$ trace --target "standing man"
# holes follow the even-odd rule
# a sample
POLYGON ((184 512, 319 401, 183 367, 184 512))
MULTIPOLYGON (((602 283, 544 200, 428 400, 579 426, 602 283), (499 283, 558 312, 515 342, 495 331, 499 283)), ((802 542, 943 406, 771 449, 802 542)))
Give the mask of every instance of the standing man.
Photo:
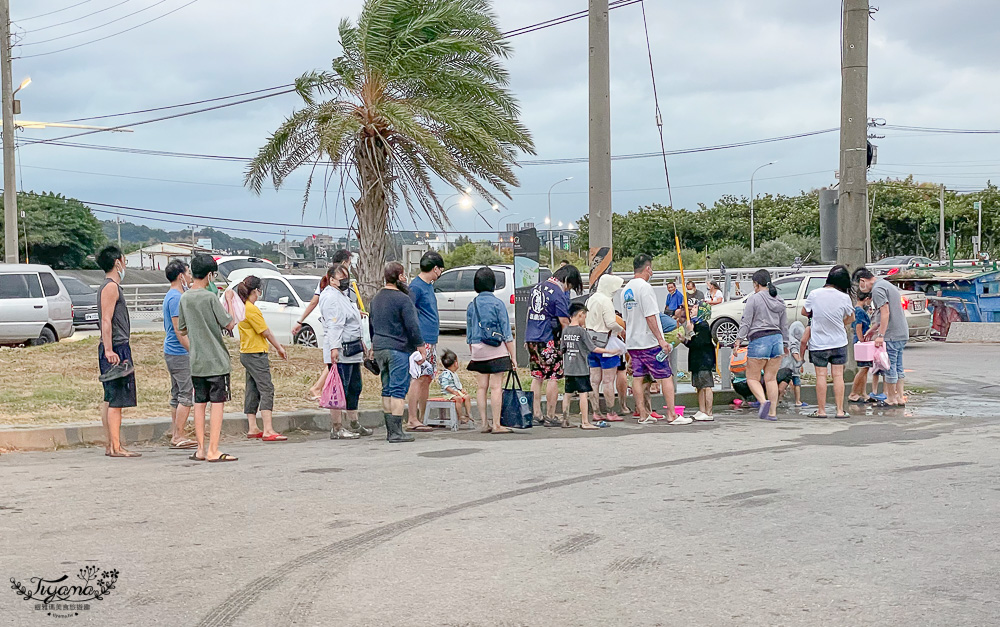
POLYGON ((531 388, 534 395, 533 410, 537 420, 542 416, 541 407, 542 380, 546 382, 545 396, 547 416, 541 421, 544 426, 561 426, 556 406, 558 398, 558 380, 563 378, 563 368, 562 355, 558 347, 562 330, 569 325, 569 298, 566 293, 572 288, 582 292, 582 280, 578 269, 570 264, 558 269, 549 279, 534 286, 530 295, 525 334, 526 346, 529 354, 532 380, 531 388))
MULTIPOLYGON (((303 313, 293 326, 291 331, 293 340, 300 330, 305 320, 318 305, 321 291, 318 285, 314 294, 303 313)), ((349 270, 353 257, 351 252, 347 249, 342 249, 335 252, 331 259, 331 267, 342 264, 349 270)), ((327 376, 328 370, 325 366, 316 382, 310 387, 309 394, 314 400, 318 400, 327 376)), ((352 279, 348 296, 353 304, 358 305, 363 316, 367 315, 363 305, 360 301, 356 285, 352 279)))
POLYGON ((178 333, 188 336, 189 342, 192 382, 194 390, 195 430, 198 443, 197 452, 190 457, 196 461, 223 462, 237 461, 237 457, 219 452, 218 445, 220 440, 225 404, 230 399, 230 379, 231 365, 230 358, 222 333, 223 328, 230 331, 236 326, 233 318, 224 310, 218 297, 207 289, 218 270, 217 262, 210 255, 200 254, 193 257, 191 267, 193 278, 193 288, 184 293, 180 301, 178 313, 178 333), (205 421, 208 402, 212 404, 210 422, 209 443, 207 449, 205 443, 205 421))
POLYGON ((667 283, 667 288, 668 294, 666 300, 666 304, 663 312, 672 318, 676 310, 682 308, 683 308, 683 296, 677 289, 675 282, 671 281, 667 283))
POLYGON ((412 431, 433 431, 431 427, 421 424, 428 398, 430 387, 436 367, 436 346, 439 336, 439 317, 434 289, 432 285, 441 275, 444 269, 443 257, 436 251, 431 250, 424 253, 420 261, 420 273, 409 284, 410 297, 417 311, 418 324, 423 341, 424 362, 419 362, 420 375, 414 378, 408 393, 409 414, 406 428, 412 431))
POLYGON ((180 302, 183 293, 190 286, 189 266, 182 261, 175 259, 168 263, 165 272, 170 288, 163 300, 162 312, 165 337, 163 346, 164 358, 171 381, 170 400, 172 423, 171 449, 188 449, 197 447, 197 442, 185 437, 185 428, 193 403, 193 386, 191 376, 189 352, 189 338, 185 335, 178 334, 178 321, 180 302))
POLYGON ((634 278, 625 285, 622 294, 623 309, 626 332, 626 344, 633 370, 633 396, 637 405, 640 424, 655 424, 658 420, 650 415, 651 409, 644 398, 642 378, 648 374, 659 383, 666 402, 668 420, 667 424, 682 425, 690 424, 692 419, 682 416, 675 417, 674 406, 674 390, 668 357, 673 347, 664 338, 659 316, 659 310, 653 288, 647 282, 652 276, 652 258, 647 254, 639 254, 634 259, 634 278))
POLYGON ((121 444, 120 433, 123 408, 136 407, 137 395, 133 360, 129 344, 130 334, 130 320, 123 292, 120 286, 126 272, 126 261, 121 249, 114 245, 108 245, 96 255, 96 263, 106 274, 105 280, 98 292, 98 316, 101 332, 101 341, 98 347, 99 370, 104 392, 101 414, 106 440, 106 455, 110 457, 141 457, 140 453, 128 451, 121 444))
POLYGON ((889 372, 885 373, 884 378, 887 399, 883 402, 886 406, 901 407, 905 406, 904 385, 903 351, 909 338, 909 329, 901 303, 901 295, 898 288, 883 278, 877 278, 865 266, 854 271, 853 279, 859 286, 861 292, 870 292, 878 323, 870 328, 869 335, 873 337, 876 348, 885 345, 890 367, 889 372))

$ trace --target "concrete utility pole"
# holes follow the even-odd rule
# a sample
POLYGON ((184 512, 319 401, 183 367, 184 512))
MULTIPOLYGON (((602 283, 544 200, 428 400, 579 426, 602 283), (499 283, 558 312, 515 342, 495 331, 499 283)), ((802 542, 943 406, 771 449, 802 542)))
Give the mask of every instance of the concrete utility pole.
POLYGON ((116 216, 117 230, 117 240, 119 249, 123 248, 122 247, 121 228, 121 220, 120 216, 116 216))
POLYGON ((944 262, 947 258, 947 250, 945 238, 945 187, 942 183, 940 187, 939 204, 940 215, 939 236, 939 261, 944 262))
POLYGON ((3 163, 5 239, 5 262, 15 264, 19 262, 17 225, 18 219, 14 155, 15 149, 14 143, 13 92, 12 80, 9 0, 0 0, 0 54, 0 97, 2 101, 2 147, 3 163))
POLYGON ((868 36, 869 8, 868 0, 844 0, 842 43, 842 101, 840 143, 840 166, 837 263, 846 265, 852 270, 865 264, 865 250, 866 220, 868 216, 867 197, 867 146, 868 36))
POLYGON ((612 259, 611 133, 609 27, 608 0, 589 0, 589 261, 591 286, 604 272, 610 272, 612 259))

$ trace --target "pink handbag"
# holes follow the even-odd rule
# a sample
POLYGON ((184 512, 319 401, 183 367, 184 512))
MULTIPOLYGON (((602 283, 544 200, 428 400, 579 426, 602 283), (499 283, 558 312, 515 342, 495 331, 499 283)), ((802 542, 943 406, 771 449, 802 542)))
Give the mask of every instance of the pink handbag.
POLYGON ((234 291, 232 288, 227 288, 220 297, 220 301, 225 311, 238 323, 244 321, 246 317, 245 309, 245 305, 238 295, 234 291))
POLYGON ((876 346, 874 349, 873 360, 873 372, 878 373, 878 372, 887 373, 889 372, 890 368, 889 360, 885 344, 881 346, 876 346))
POLYGON ((342 382, 336 364, 333 364, 326 379, 321 395, 319 404, 321 408, 346 410, 346 396, 342 382))

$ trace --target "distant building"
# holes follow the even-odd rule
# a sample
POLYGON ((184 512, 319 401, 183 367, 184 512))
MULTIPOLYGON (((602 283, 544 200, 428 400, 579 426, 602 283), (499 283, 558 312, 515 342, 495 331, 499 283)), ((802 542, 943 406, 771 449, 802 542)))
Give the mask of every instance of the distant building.
POLYGON ((172 259, 179 259, 190 265, 193 249, 195 254, 208 253, 214 252, 209 248, 205 248, 197 245, 193 247, 190 243, 160 243, 147 246, 126 255, 126 262, 129 267, 137 269, 162 270, 172 259))

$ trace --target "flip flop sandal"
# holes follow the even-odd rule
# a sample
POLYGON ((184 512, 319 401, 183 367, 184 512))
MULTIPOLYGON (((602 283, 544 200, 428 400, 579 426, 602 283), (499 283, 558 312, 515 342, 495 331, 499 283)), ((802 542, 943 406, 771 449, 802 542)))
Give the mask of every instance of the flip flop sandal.
POLYGON ((859 397, 858 399, 848 399, 848 402, 853 403, 859 404, 863 404, 868 402, 867 400, 859 397))
POLYGON ((561 422, 561 428, 573 428, 574 426, 567 420, 561 422))
POLYGON ((142 454, 133 452, 124 453, 116 453, 112 452, 112 453, 106 455, 113 458, 137 458, 142 456, 142 454))
POLYGON ((826 414, 819 414, 818 412, 814 411, 807 415, 807 417, 816 418, 827 418, 830 417, 826 414))
POLYGON ((506 427, 501 427, 498 429, 493 429, 492 428, 491 433, 496 434, 509 434, 515 432, 511 429, 506 427))
POLYGON ((844 414, 840 415, 837 415, 833 416, 837 419, 844 419, 852 417, 847 413, 844 414))
POLYGON ((195 454, 193 454, 188 457, 189 460, 196 461, 206 461, 206 458, 202 457, 199 457, 195 454))
POLYGON ((602 420, 595 423, 598 428, 607 428, 611 426, 607 421, 602 420))
POLYGON ((585 430, 598 430, 601 428, 595 424, 584 425, 582 424, 578 427, 585 430))
POLYGON ((482 428, 480 431, 480 433, 487 434, 492 432, 492 427, 485 427, 487 428, 482 428))
POLYGON ((225 462, 233 462, 238 461, 237 457, 224 453, 222 453, 219 458, 214 459, 210 459, 206 460, 210 463, 225 462))
POLYGON ((422 424, 417 426, 407 426, 405 431, 412 432, 432 432, 433 428, 427 425, 422 424))
POLYGON ((261 440, 267 442, 273 442, 284 441, 288 440, 287 436, 279 434, 274 434, 276 435, 266 436, 262 437, 261 440))
POLYGON ((247 434, 247 439, 262 439, 263 437, 263 432, 259 432, 251 434, 247 434))
POLYGON ((197 442, 192 440, 183 440, 175 444, 172 443, 169 448, 172 450, 184 450, 198 447, 197 446, 197 442))

